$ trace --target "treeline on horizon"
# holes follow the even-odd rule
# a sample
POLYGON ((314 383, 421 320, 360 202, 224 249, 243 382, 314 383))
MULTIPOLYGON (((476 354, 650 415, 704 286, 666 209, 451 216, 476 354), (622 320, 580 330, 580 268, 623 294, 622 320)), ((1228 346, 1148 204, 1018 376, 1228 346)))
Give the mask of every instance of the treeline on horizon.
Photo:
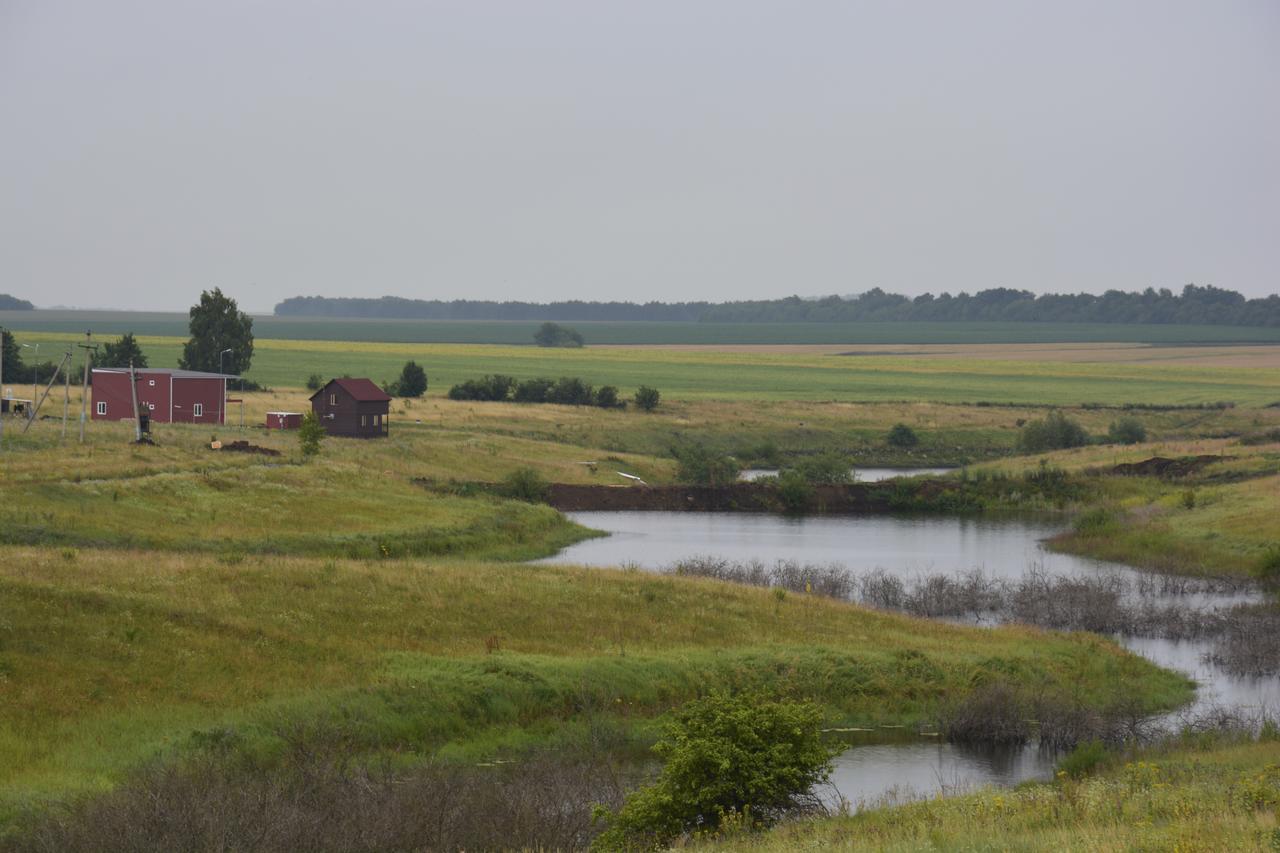
POLYGON ((1248 300, 1240 293, 1215 287, 1187 284, 1178 294, 1166 288, 1129 292, 1112 290, 1102 294, 1044 294, 999 287, 970 294, 926 294, 912 298, 875 289, 853 296, 810 299, 793 296, 782 299, 717 303, 705 302, 648 303, 576 301, 543 303, 463 300, 425 300, 386 296, 379 298, 292 297, 274 306, 276 316, 310 316, 390 319, 544 321, 637 321, 727 323, 830 322, 1052 322, 1280 326, 1280 294, 1248 300))

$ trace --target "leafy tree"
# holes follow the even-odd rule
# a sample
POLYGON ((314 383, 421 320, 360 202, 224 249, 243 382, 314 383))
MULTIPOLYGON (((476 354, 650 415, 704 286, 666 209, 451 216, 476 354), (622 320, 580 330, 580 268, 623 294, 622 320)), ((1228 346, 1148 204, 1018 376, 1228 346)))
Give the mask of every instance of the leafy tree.
POLYGON ((888 444, 893 447, 906 449, 917 446, 920 441, 915 431, 909 426, 903 423, 896 423, 889 431, 886 439, 888 444))
POLYGON ((717 830, 725 820, 741 819, 753 825, 769 826, 784 818, 820 811, 821 803, 811 790, 829 777, 835 750, 825 745, 820 734, 821 710, 813 703, 774 700, 754 694, 737 697, 717 691, 680 708, 654 749, 665 761, 657 781, 631 794, 617 813, 609 816, 610 824, 594 845, 597 849, 627 849, 664 847, 687 832, 717 830))
POLYGON ((607 409, 624 407, 626 403, 620 403, 618 396, 618 387, 606 385, 596 390, 595 395, 594 402, 596 406, 607 409))
POLYGON ((544 378, 533 378, 519 383, 514 390, 514 401, 522 403, 540 403, 547 402, 551 390, 554 384, 551 380, 544 378))
POLYGON ((325 383, 323 376, 318 373, 313 373, 307 378, 306 385, 307 390, 316 391, 321 389, 325 383))
POLYGON ((0 293, 0 310, 33 310, 34 306, 30 301, 18 298, 6 293, 0 293))
POLYGON ((652 411, 657 408, 660 398, 660 394, 657 389, 647 386, 640 386, 634 396, 635 405, 646 412, 652 411))
POLYGON ((594 401, 594 391, 591 385, 576 377, 561 377, 547 393, 547 402, 568 405, 592 405, 594 401))
POLYGON ((0 344, 3 348, 3 374, 0 378, 0 382, 15 382, 26 381, 26 369, 21 360, 21 349, 11 333, 3 330, 0 334, 0 344))
POLYGON ((1083 446, 1089 443, 1090 438, 1087 432, 1079 423, 1060 412, 1054 411, 1042 420, 1031 421, 1024 426, 1019 436, 1019 445, 1022 450, 1029 452, 1038 452, 1083 446))
POLYGON ((737 460, 731 456, 714 453, 701 444, 690 444, 685 446, 673 448, 672 453, 678 463, 677 478, 680 482, 699 485, 723 485, 736 481, 741 469, 737 460))
POLYGON ((399 380, 395 383, 396 391, 395 396, 413 398, 421 397, 426 391, 428 386, 427 376, 424 369, 413 361, 409 361, 404 365, 399 380))
POLYGON ((581 334, 569 327, 563 326, 553 322, 544 322, 534 335, 534 339, 538 346, 545 347, 577 348, 584 346, 584 340, 581 334))
POLYGON ((1123 417, 1109 424, 1107 436, 1108 443, 1117 444, 1133 444, 1145 442, 1147 437, 1145 428, 1141 421, 1132 417, 1123 417))
POLYGON ((304 459, 310 459, 319 454, 322 440, 327 436, 325 430, 314 410, 305 413, 301 421, 298 434, 300 448, 304 459))
POLYGON ((99 366, 108 367, 127 368, 131 364, 136 368, 144 368, 148 366, 147 358, 141 349, 132 333, 126 333, 118 341, 105 343, 101 353, 95 359, 99 366))
POLYGON ((238 310, 236 302, 217 289, 202 292, 199 303, 189 310, 191 339, 185 344, 179 365, 182 369, 216 372, 221 370, 238 376, 249 369, 253 353, 252 317, 238 310))

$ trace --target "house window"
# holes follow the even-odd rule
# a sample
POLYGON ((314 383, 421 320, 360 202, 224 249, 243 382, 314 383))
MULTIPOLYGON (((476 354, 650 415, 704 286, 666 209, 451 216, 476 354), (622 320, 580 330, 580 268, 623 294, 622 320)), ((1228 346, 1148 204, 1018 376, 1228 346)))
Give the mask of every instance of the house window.
POLYGON ((361 415, 361 419, 360 424, 362 428, 367 426, 367 415, 361 415))
POLYGON ((381 415, 375 413, 374 418, 374 426, 381 426, 381 415))
POLYGON ((96 403, 96 411, 98 415, 106 415, 107 411, 107 404, 104 400, 96 403))
POLYGON ((203 413, 203 403, 195 403, 193 406, 193 417, 201 417, 203 413))
POLYGON ((331 393, 329 396, 329 404, 332 406, 336 406, 337 401, 336 397, 336 393, 331 393))

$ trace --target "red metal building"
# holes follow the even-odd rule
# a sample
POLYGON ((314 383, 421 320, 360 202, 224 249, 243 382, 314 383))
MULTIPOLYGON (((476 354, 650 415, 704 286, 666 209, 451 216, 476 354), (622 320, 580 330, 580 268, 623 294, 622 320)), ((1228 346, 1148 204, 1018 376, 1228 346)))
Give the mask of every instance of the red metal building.
POLYGON ((266 412, 265 427, 268 429, 276 429, 285 430, 298 429, 301 425, 302 413, 278 411, 266 412))
POLYGON ((366 378, 340 378, 331 380, 311 397, 313 410, 330 435, 358 437, 383 437, 388 435, 390 396, 384 392, 372 381, 366 378))
MULTIPOLYGON (((134 370, 139 411, 148 414, 153 423, 190 423, 225 424, 227 380, 236 377, 223 374, 175 369, 146 368, 134 370)), ((92 373, 92 418, 96 420, 131 420, 134 416, 129 370, 125 368, 93 368, 92 373)))

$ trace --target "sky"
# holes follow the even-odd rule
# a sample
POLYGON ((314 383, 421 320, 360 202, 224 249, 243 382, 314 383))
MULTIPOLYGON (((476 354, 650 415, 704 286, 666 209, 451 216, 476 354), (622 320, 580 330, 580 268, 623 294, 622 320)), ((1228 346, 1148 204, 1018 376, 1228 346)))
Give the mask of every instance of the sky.
POLYGON ((1280 4, 1272 0, 1172 0, 764 2, 753 0, 412 0, 200 0, 0 0, 0 290, 46 305, 183 311, 215 285, 255 312, 293 295, 498 299, 733 300, 885 290, 912 294, 1003 286, 1058 293, 1211 284, 1258 296, 1280 292, 1280 4))

